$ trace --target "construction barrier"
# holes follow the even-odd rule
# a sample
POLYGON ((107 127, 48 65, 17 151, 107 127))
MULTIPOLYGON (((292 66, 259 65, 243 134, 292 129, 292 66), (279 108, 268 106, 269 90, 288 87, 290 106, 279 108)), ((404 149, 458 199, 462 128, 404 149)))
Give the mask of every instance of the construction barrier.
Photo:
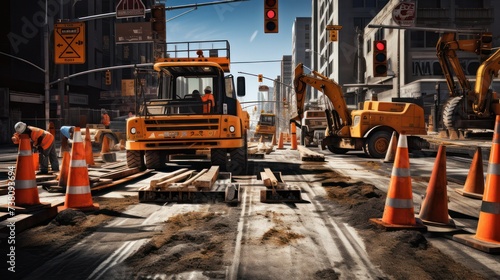
POLYGON ((90 181, 88 173, 88 169, 85 157, 85 150, 81 134, 80 127, 75 127, 73 138, 73 143, 71 153, 71 158, 64 206, 58 207, 58 210, 61 211, 68 208, 72 208, 84 211, 90 211, 99 209, 99 205, 92 202, 92 198, 90 190, 90 181))
POLYGON ((17 162, 16 162, 15 185, 15 205, 19 206, 32 205, 41 205, 36 182, 36 177, 33 160, 30 137, 26 134, 19 134, 20 138, 17 162))
POLYGON ((464 196, 478 199, 482 199, 483 197, 485 181, 484 176, 482 154, 481 147, 478 147, 474 155, 463 189, 455 189, 456 192, 464 196))
POLYGON ((449 216, 448 211, 447 181, 446 168, 446 148, 444 145, 440 145, 438 151, 427 189, 426 194, 421 206, 419 217, 424 224, 443 227, 450 227, 455 228, 454 224, 449 216))
POLYGON ((472 235, 462 234, 453 236, 453 239, 480 250, 490 253, 500 253, 500 168, 500 115, 496 115, 496 119, 494 132, 488 165, 484 192, 481 206, 476 234, 472 235))
POLYGON ((388 190, 383 216, 381 219, 377 218, 370 219, 371 222, 383 227, 387 230, 410 229, 426 231, 426 227, 421 222, 415 218, 412 191, 410 172, 410 166, 407 139, 406 135, 401 134, 399 138, 394 164, 392 171, 390 183, 388 190))

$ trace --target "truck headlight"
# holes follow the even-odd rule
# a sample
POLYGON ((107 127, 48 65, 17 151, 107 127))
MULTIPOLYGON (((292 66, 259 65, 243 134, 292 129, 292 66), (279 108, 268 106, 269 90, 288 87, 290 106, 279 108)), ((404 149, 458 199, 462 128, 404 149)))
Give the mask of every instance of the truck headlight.
POLYGON ((234 133, 235 132, 235 128, 232 124, 229 128, 230 133, 234 133))
POLYGON ((130 129, 130 133, 132 134, 136 134, 136 129, 137 128, 133 127, 130 129))
POLYGON ((353 126, 357 126, 360 122, 360 116, 355 116, 353 122, 353 126))

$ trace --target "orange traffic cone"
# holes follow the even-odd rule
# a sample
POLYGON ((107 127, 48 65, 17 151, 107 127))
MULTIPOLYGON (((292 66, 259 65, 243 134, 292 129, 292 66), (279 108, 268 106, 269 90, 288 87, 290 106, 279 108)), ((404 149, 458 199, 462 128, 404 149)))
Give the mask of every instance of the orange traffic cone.
POLYGON ((394 160, 397 148, 397 141, 396 132, 394 131, 391 138, 388 149, 386 153, 385 160, 384 158, 383 162, 394 162, 394 160))
POLYGON ((69 166, 71 158, 70 153, 67 151, 63 151, 63 158, 62 160, 60 172, 58 178, 58 186, 60 187, 64 187, 64 189, 67 185, 68 175, 70 166, 69 168, 69 166))
POLYGON ((407 140, 406 135, 401 134, 399 138, 396 154, 389 187, 382 219, 374 218, 370 219, 370 221, 385 228, 386 230, 407 229, 412 229, 425 231, 426 227, 420 221, 415 218, 414 211, 410 170, 410 166, 407 140))
POLYGON ((455 191, 461 195, 473 198, 479 199, 483 199, 484 186, 485 182, 484 177, 483 164, 481 147, 478 147, 474 155, 469 172, 466 179, 463 189, 455 189, 455 191))
POLYGON ((284 149, 284 133, 282 132, 280 132, 279 140, 277 149, 284 149))
POLYGON ((85 147, 86 163, 89 165, 95 165, 93 153, 92 149, 92 145, 90 137, 90 132, 88 127, 86 128, 85 141, 85 147))
POLYGON ((75 208, 84 211, 98 210, 100 205, 92 203, 92 198, 90 190, 90 183, 87 166, 85 158, 85 150, 82 139, 81 132, 79 127, 75 127, 73 139, 73 144, 71 154, 71 159, 69 172, 64 206, 58 207, 59 211, 69 208, 75 208))
POLYGON ((481 206, 476 234, 472 235, 462 234, 453 236, 453 239, 460 242, 480 250, 490 253, 500 253, 500 115, 497 115, 495 125, 486 178, 485 187, 481 206))
POLYGON ((292 122, 291 125, 291 139, 290 137, 291 145, 291 150, 297 150, 297 146, 296 131, 296 127, 295 123, 292 122))
POLYGON ((109 138, 104 135, 102 140, 101 155, 105 154, 110 152, 109 143, 109 138))
POLYGON ((422 203, 419 216, 423 223, 428 225, 443 226, 450 226, 454 228, 454 224, 449 216, 448 211, 447 181, 446 170, 446 146, 440 145, 427 189, 426 196, 422 203))
POLYGON ((15 205, 19 206, 32 205, 40 205, 39 196, 36 181, 35 169, 34 169, 32 152, 30 140, 28 134, 21 134, 20 138, 18 156, 16 164, 15 183, 15 205))

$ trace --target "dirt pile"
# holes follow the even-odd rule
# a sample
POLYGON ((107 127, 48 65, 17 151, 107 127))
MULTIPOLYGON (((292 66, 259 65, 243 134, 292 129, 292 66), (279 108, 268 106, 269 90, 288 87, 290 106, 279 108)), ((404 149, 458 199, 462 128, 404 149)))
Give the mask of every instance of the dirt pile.
POLYGON ((330 210, 331 215, 341 216, 347 223, 356 228, 364 240, 369 255, 373 263, 378 266, 393 279, 486 279, 455 261, 431 245, 422 232, 404 230, 391 232, 381 229, 369 222, 369 218, 381 218, 384 210, 386 194, 374 186, 360 182, 349 182, 348 178, 338 177, 326 183, 327 198, 335 203, 330 210))

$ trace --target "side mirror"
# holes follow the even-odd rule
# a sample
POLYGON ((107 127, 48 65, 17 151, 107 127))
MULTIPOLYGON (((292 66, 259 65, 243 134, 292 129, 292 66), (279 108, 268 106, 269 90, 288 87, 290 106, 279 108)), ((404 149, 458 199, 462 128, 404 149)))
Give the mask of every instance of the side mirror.
POLYGON ((246 87, 245 82, 245 77, 241 76, 239 77, 237 77, 237 96, 245 96, 246 87))

